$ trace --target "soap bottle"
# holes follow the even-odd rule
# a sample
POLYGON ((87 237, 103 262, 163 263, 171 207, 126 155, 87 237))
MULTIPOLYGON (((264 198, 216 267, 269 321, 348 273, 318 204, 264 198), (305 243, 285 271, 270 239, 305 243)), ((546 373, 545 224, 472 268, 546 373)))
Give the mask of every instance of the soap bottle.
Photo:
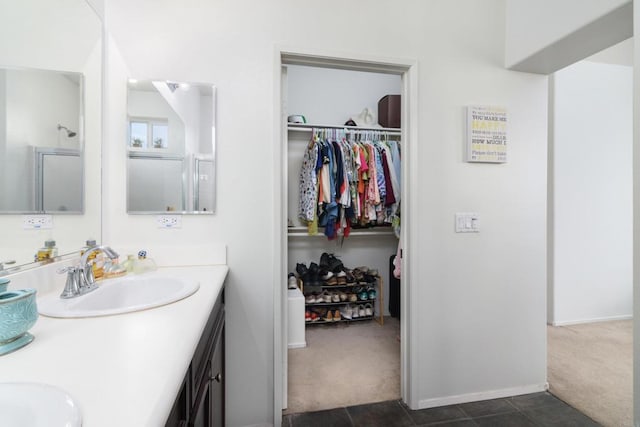
POLYGON ((138 259, 134 263, 133 268, 133 272, 137 274, 145 273, 147 272, 154 271, 158 268, 155 263, 151 258, 147 258, 147 254, 145 250, 138 251, 138 259))
POLYGON ((122 265, 128 273, 134 272, 133 271, 135 262, 136 262, 134 255, 129 254, 128 256, 127 254, 127 258, 122 264, 122 265))
POLYGON ((103 276, 105 279, 119 277, 123 276, 127 274, 127 270, 123 265, 119 263, 117 258, 115 259, 108 259, 105 263, 103 276))
MULTIPOLYGON (((96 280, 102 279, 104 272, 104 256, 102 251, 94 251, 89 255, 88 260, 92 265, 93 275, 96 280)), ((93 247, 97 246, 95 239, 90 238, 86 242, 86 246, 81 249, 81 255, 89 249, 93 247)))
POLYGON ((58 255, 58 250, 56 246, 56 241, 49 239, 44 242, 44 246, 37 251, 36 257, 36 261, 43 262, 52 262, 54 258, 58 255))

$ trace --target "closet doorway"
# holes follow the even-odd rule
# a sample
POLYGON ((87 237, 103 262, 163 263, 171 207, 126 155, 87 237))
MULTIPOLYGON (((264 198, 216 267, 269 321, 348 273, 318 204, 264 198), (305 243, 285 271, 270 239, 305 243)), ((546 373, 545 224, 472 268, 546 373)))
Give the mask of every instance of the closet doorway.
MULTIPOLYGON (((410 359, 410 308, 408 304, 410 289, 409 247, 414 243, 409 239, 411 185, 408 179, 417 128, 410 118, 415 113, 417 106, 415 88, 411 84, 417 72, 411 60, 404 63, 366 61, 279 51, 280 83, 280 138, 282 142, 278 160, 282 174, 277 178, 281 199, 276 201, 277 216, 281 219, 275 253, 280 270, 277 274, 276 284, 286 284, 289 272, 301 276, 304 268, 322 264, 322 254, 334 254, 348 272, 360 267, 370 268, 368 283, 355 291, 369 292, 369 297, 362 298, 351 288, 319 288, 315 295, 327 294, 339 302, 330 317, 331 308, 322 303, 309 305, 300 291, 297 306, 286 286, 276 287, 276 318, 274 343, 275 425, 279 425, 283 409, 290 413, 400 398, 411 406, 410 359), (351 236, 328 240, 321 227, 318 235, 309 235, 307 227, 298 220, 300 169, 313 134, 331 139, 358 141, 373 140, 393 146, 398 140, 402 150, 401 195, 402 216, 400 230, 403 242, 402 287, 399 310, 392 308, 398 318, 389 317, 390 283, 390 258, 398 249, 398 238, 391 226, 350 230, 351 236), (377 101, 386 94, 402 95, 402 129, 377 129, 377 101), (375 353, 377 344, 381 358, 358 362, 360 351, 375 353), (340 100, 335 91, 364 94, 350 101, 340 100), (334 94, 319 87, 335 80, 334 94), (305 116, 295 120, 307 123, 287 123, 290 115, 305 116), (374 87, 369 90, 358 87, 370 79, 374 87), (320 389, 328 380, 332 385, 328 394, 320 389), (354 305, 341 297, 352 298, 351 292, 359 298, 354 305), (356 126, 345 129, 345 123, 350 119, 356 120, 356 126), (315 89, 315 99, 299 100, 314 92, 308 88, 315 89), (367 390, 359 401, 352 393, 367 390), (374 116, 373 121, 364 112, 367 107, 374 116), (360 321, 356 322, 354 315, 359 308, 360 321), (297 351, 296 347, 301 349, 290 359, 290 351, 297 351), (320 316, 318 323, 309 315, 320 316), (294 384, 301 387, 288 388, 288 384, 294 384), (382 378, 377 384, 371 379, 382 378), (290 334, 298 334, 292 341, 290 334)), ((308 287, 304 294, 311 295, 308 287)))

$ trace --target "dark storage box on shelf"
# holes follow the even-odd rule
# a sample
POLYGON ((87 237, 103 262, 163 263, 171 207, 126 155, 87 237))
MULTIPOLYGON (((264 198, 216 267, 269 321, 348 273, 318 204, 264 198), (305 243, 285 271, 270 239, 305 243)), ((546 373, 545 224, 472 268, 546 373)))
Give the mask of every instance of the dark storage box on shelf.
POLYGON ((388 128, 401 128, 401 95, 386 95, 378 101, 378 121, 381 126, 388 128))

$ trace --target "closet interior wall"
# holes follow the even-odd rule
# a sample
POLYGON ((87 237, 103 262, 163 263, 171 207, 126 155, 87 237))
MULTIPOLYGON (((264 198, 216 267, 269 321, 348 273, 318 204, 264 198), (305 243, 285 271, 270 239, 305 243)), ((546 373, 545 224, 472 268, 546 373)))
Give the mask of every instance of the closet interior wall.
MULTIPOLYGON (((400 94, 402 90, 400 75, 289 65, 287 72, 287 100, 286 115, 300 114, 304 115, 308 123, 329 126, 342 126, 351 116, 357 116, 366 106, 377 113, 377 104, 379 99, 388 94, 400 94)), ((294 272, 297 263, 319 262, 320 255, 324 252, 332 253, 342 260, 347 268, 366 266, 377 269, 384 280, 384 315, 388 315, 389 288, 387 283, 389 275, 389 257, 397 251, 398 239, 392 234, 371 235, 357 236, 358 230, 353 230, 351 236, 343 239, 329 240, 324 236, 288 236, 288 247, 287 268, 289 272, 294 272)), ((303 225, 298 218, 299 188, 299 176, 304 153, 313 133, 300 131, 288 131, 288 203, 287 210, 288 218, 297 229, 303 225)), ((376 316, 378 313, 378 304, 376 304, 376 316)), ((399 136, 391 137, 399 140, 399 136)))

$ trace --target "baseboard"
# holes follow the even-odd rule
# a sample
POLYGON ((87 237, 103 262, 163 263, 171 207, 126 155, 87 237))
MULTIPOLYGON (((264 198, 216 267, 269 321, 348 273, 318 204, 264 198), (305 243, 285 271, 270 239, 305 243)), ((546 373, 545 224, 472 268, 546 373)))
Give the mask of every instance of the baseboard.
POLYGON ((296 343, 289 343, 288 346, 289 349, 302 348, 306 347, 307 345, 306 341, 302 341, 304 342, 296 343))
POLYGON ((552 321, 550 324, 553 326, 567 326, 587 323, 604 322, 608 321, 625 320, 629 320, 633 319, 633 315, 621 315, 615 316, 592 318, 576 320, 560 321, 552 321))
POLYGON ((526 386, 503 389, 464 394, 419 400, 417 409, 424 409, 464 403, 480 401, 514 396, 519 395, 546 391, 548 387, 546 383, 541 384, 535 384, 526 386))

